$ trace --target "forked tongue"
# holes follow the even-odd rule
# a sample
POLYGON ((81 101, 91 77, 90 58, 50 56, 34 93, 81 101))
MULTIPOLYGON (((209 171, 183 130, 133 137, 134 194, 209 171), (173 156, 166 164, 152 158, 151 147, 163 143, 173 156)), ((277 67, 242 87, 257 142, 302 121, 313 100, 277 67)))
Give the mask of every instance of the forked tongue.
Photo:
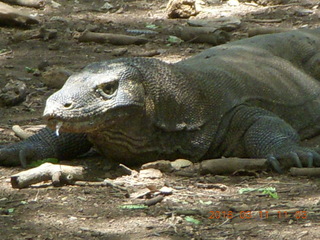
POLYGON ((60 132, 59 134, 59 131, 63 124, 63 122, 58 122, 56 126, 56 128, 55 132, 56 136, 59 136, 60 132))

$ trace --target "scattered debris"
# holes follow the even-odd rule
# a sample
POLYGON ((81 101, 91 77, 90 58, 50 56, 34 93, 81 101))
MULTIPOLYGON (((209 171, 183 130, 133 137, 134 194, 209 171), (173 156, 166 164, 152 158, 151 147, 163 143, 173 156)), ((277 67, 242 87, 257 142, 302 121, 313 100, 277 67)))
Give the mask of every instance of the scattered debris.
POLYGON ((229 188, 226 185, 222 184, 213 184, 209 183, 209 184, 200 183, 196 183, 196 187, 200 188, 209 189, 220 189, 221 191, 225 191, 229 188))
POLYGON ((126 204, 124 205, 119 206, 119 208, 124 209, 128 209, 132 210, 137 209, 145 209, 149 207, 143 204, 126 204))
POLYGON ((56 29, 52 29, 40 28, 41 29, 28 30, 17 33, 11 37, 10 38, 11 41, 15 43, 16 43, 24 41, 31 39, 41 39, 45 41, 52 39, 57 37, 57 31, 56 29))
POLYGON ((159 33, 157 31, 142 29, 128 29, 126 30, 128 33, 140 35, 142 34, 149 35, 154 35, 159 33))

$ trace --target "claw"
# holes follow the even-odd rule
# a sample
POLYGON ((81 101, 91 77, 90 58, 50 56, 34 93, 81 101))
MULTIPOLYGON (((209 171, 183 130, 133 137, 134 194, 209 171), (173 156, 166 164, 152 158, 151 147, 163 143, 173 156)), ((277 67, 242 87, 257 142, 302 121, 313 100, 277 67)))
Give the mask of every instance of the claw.
POLYGON ((314 163, 313 165, 314 161, 313 154, 312 153, 308 153, 307 162, 307 167, 309 168, 313 167, 314 163))
POLYGON ((293 160, 298 168, 302 168, 303 167, 300 159, 297 153, 293 152, 291 152, 290 155, 293 160))
POLYGON ((268 161, 272 166, 278 173, 283 173, 283 171, 281 167, 280 168, 280 164, 278 160, 273 156, 269 156, 267 159, 268 161))
POLYGON ((312 154, 313 165, 317 167, 319 167, 320 165, 320 154, 314 151, 312 154))
POLYGON ((22 148, 19 152, 19 158, 22 168, 26 168, 27 166, 26 155, 26 151, 23 149, 22 148))

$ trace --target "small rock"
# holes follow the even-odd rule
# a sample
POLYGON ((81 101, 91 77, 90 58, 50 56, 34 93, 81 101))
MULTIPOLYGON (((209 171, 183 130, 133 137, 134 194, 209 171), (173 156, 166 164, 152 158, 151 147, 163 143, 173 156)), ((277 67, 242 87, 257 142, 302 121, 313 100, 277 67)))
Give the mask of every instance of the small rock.
POLYGON ((182 168, 188 167, 192 165, 193 163, 191 161, 184 159, 178 159, 176 160, 172 162, 171 161, 171 166, 176 170, 180 170, 182 168))
POLYGON ((37 77, 41 75, 41 72, 37 69, 33 72, 33 76, 37 76, 37 77))
POLYGON ((43 76, 43 81, 46 86, 53 88, 61 88, 72 73, 71 71, 66 69, 62 67, 52 66, 54 67, 50 67, 47 71, 42 74, 43 76))
POLYGON ((54 16, 50 18, 50 21, 57 21, 67 23, 68 21, 64 18, 60 16, 54 16))
POLYGON ((39 69, 37 70, 44 71, 45 71, 48 66, 50 66, 49 62, 46 60, 43 61, 39 63, 37 68, 39 69))
POLYGON ((18 104, 24 101, 26 97, 27 89, 26 85, 24 82, 16 80, 10 80, 0 92, 0 105, 1 107, 6 106, 13 106, 18 104))
POLYGON ((148 168, 150 169, 144 169, 139 172, 139 177, 142 178, 151 178, 149 179, 161 178, 162 176, 162 174, 160 170, 156 169, 148 168))
POLYGON ((159 190, 160 192, 161 193, 165 195, 169 195, 173 193, 173 189, 169 187, 163 186, 165 187, 163 187, 159 190))
POLYGON ((57 33, 58 33, 57 29, 51 29, 41 28, 40 31, 39 37, 43 39, 45 41, 49 41, 47 40, 53 39, 57 37, 57 33))
POLYGON ((53 44, 49 44, 48 47, 49 50, 54 50, 52 51, 56 50, 59 50, 60 48, 60 43, 51 43, 53 44))
POLYGON ((96 49, 95 47, 93 51, 96 53, 100 53, 104 50, 100 47, 96 47, 96 49))
POLYGON ((115 7, 113 5, 108 2, 107 2, 99 9, 102 10, 107 10, 107 11, 112 9, 115 7))
POLYGON ((169 0, 166 10, 167 14, 169 18, 188 18, 192 16, 194 16, 198 14, 198 12, 196 9, 196 1, 194 0, 169 0))
POLYGON ((239 5, 239 1, 237 0, 228 0, 227 4, 228 2, 228 5, 233 6, 238 6, 239 5))
POLYGON ((52 0, 51 1, 51 3, 53 8, 57 8, 61 7, 61 4, 52 0))
POLYGON ((91 24, 87 24, 86 27, 85 31, 86 30, 92 32, 98 32, 100 29, 100 27, 96 25, 91 24))
POLYGON ((294 14, 295 15, 299 17, 302 17, 307 16, 313 14, 313 11, 308 9, 298 9, 300 10, 296 10, 294 14))
POLYGON ((162 172, 172 172, 174 169, 171 164, 171 161, 165 160, 158 160, 158 161, 147 163, 142 165, 141 168, 141 169, 145 169, 152 168, 160 170, 162 172))
POLYGON ((127 54, 128 49, 126 48, 116 48, 118 49, 114 49, 111 53, 113 56, 117 56, 118 57, 124 55, 126 52, 127 54))

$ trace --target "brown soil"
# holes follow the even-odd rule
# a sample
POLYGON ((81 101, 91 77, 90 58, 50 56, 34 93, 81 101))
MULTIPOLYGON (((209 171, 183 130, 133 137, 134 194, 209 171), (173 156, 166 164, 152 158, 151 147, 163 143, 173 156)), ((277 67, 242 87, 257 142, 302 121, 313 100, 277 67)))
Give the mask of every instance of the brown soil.
MULTIPOLYGON (((9 177, 23 169, 0 167, 0 239, 242 239, 320 239, 320 231, 319 180, 315 178, 292 177, 288 174, 280 175, 270 172, 255 173, 251 176, 196 176, 188 177, 173 173, 165 173, 162 177, 154 179, 138 179, 134 176, 126 176, 119 178, 132 193, 146 185, 153 190, 150 196, 163 185, 173 188, 173 193, 164 197, 163 201, 144 209, 125 209, 120 206, 131 203, 137 203, 137 199, 128 198, 128 193, 118 188, 107 186, 74 186, 52 187, 49 183, 31 188, 19 190, 11 188, 9 177), (274 187, 278 193, 279 199, 273 198, 268 194, 257 191, 242 194, 238 191, 243 188, 257 188, 274 187), (223 184, 222 188, 211 188, 212 184, 223 184), (193 219, 200 221, 198 225, 193 219)), ((26 32, 28 29, 4 26, 0 28, 0 86, 3 87, 9 79, 24 81, 28 88, 28 98, 21 105, 1 108, 1 133, 0 140, 3 144, 18 141, 10 129, 14 125, 28 125, 43 124, 41 117, 46 98, 56 90, 48 87, 40 74, 28 73, 27 68, 36 69, 47 61, 50 67, 63 67, 76 72, 89 63, 119 57, 141 56, 155 50, 161 54, 154 57, 170 62, 177 61, 210 47, 208 44, 196 44, 188 42, 169 44, 167 30, 177 25, 186 25, 186 20, 170 20, 166 18, 165 10, 166 0, 108 1, 115 7, 108 12, 100 8, 107 2, 101 0, 91 1, 56 1, 62 6, 56 7, 49 3, 42 9, 30 9, 34 14, 38 14, 41 24, 32 26, 31 29, 56 29, 58 33, 57 37, 49 40, 30 39, 14 43, 11 38, 14 34, 26 32), (147 36, 150 40, 147 44, 120 46, 92 43, 79 43, 75 37, 87 27, 99 32, 126 33, 126 29, 144 29, 147 24, 158 25, 159 34, 147 36)), ((246 37, 248 30, 255 26, 293 28, 308 27, 312 28, 320 26, 318 1, 290 1, 286 4, 264 6, 242 2, 234 7, 225 2, 211 0, 202 2, 199 18, 236 17, 242 20, 241 28, 232 31, 232 40, 246 37), (252 19, 280 19, 280 21, 252 21, 252 19)))

